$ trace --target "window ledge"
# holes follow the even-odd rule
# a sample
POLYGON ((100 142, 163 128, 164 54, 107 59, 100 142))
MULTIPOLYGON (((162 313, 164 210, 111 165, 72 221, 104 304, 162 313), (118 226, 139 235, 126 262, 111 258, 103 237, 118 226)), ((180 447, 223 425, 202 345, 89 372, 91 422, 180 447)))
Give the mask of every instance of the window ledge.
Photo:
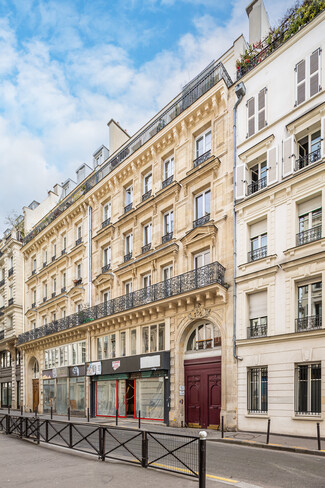
POLYGON ((255 264, 258 263, 265 263, 269 265, 273 265, 276 258, 277 258, 277 254, 271 254, 273 255, 268 255, 263 258, 258 259, 241 264, 238 265, 238 267, 241 271, 245 271, 246 269, 246 267, 250 267, 255 264))
POLYGON ((296 420, 311 421, 315 421, 315 420, 319 421, 323 421, 325 419, 323 419, 321 414, 319 415, 311 415, 305 414, 307 415, 302 414, 302 415, 291 416, 292 420, 296 420))
POLYGON ((268 419, 270 418, 268 414, 262 413, 261 414, 255 413, 249 414, 251 413, 247 413, 245 416, 245 418, 252 418, 256 419, 257 418, 264 419, 268 419))

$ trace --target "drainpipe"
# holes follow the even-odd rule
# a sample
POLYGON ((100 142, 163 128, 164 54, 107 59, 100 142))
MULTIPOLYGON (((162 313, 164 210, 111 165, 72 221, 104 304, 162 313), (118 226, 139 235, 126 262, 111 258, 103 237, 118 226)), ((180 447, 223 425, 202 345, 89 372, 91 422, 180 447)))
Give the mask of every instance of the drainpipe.
MULTIPOLYGON (((25 259, 24 255, 21 251, 21 248, 20 250, 22 257, 22 325, 23 329, 22 331, 24 334, 25 330, 25 259)), ((22 366, 22 370, 21 379, 23 391, 22 390, 23 406, 26 405, 25 393, 26 389, 25 388, 25 352, 23 349, 22 354, 21 360, 22 366)))
POLYGON ((237 270, 237 244, 236 221, 235 203, 236 201, 236 158, 237 160, 236 133, 237 126, 236 124, 237 108, 246 93, 246 89, 244 83, 240 82, 235 88, 235 92, 237 99, 233 109, 233 145, 234 149, 233 170, 233 230, 234 252, 234 260, 233 264, 234 270, 233 298, 233 355, 236 360, 240 360, 244 359, 236 355, 236 322, 237 316, 236 312, 237 300, 237 286, 236 282, 237 270))
POLYGON ((91 287, 92 281, 92 207, 88 205, 88 299, 89 307, 93 306, 92 305, 91 287))

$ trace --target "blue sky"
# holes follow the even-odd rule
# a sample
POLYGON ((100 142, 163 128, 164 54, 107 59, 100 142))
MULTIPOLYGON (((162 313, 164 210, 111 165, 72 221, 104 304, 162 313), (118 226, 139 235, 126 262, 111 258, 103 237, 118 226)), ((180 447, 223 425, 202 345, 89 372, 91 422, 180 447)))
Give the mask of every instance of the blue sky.
MULTIPOLYGON (((108 144, 107 123, 113 116, 131 135, 180 91, 181 87, 210 62, 222 54, 242 32, 247 38, 248 24, 245 9, 249 0, 119 0, 0 0, 0 232, 5 229, 5 216, 13 210, 20 213, 23 205, 27 205, 34 199, 41 201, 53 186, 74 175, 74 170, 84 162, 91 164, 93 152, 102 144, 108 144)), ((265 0, 271 23, 275 25, 287 8, 293 4, 292 0, 265 0)))

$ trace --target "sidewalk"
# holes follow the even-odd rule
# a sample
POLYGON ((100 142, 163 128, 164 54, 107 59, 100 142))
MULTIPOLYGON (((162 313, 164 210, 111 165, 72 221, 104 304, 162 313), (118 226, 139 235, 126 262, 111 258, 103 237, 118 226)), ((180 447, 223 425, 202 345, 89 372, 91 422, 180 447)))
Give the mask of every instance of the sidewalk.
MULTIPOLYGON (((256 447, 281 450, 325 456, 325 438, 321 439, 321 451, 318 450, 318 444, 316 436, 316 424, 315 427, 315 438, 289 436, 272 434, 272 426, 270 435, 269 444, 266 444, 266 433, 246 432, 225 432, 223 440, 221 437, 221 431, 209 429, 181 428, 168 427, 164 423, 155 421, 141 420, 141 429, 143 430, 167 433, 178 435, 199 436, 199 432, 203 430, 207 431, 207 440, 213 442, 223 442, 256 447)), ((95 418, 90 418, 90 423, 98 425, 109 426, 116 426, 116 418, 109 418, 97 417, 95 418)), ((118 427, 138 429, 138 420, 118 418, 118 427)), ((71 416, 71 421, 76 422, 87 423, 87 418, 71 416)), ((53 415, 53 420, 67 421, 67 416, 53 415)), ((20 411, 16 410, 10 410, 11 415, 20 415, 20 411)), ((50 415, 40 414, 39 418, 46 419, 50 419, 50 415)), ((0 413, 7 413, 7 409, 0 409, 0 413)), ((24 416, 35 416, 31 413, 24 413, 24 416)))

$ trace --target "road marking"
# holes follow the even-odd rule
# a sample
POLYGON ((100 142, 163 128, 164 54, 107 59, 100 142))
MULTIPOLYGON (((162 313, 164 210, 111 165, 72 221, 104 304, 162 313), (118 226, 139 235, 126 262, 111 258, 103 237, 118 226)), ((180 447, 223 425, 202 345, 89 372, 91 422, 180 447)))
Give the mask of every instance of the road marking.
POLYGON ((231 479, 220 477, 213 475, 206 474, 207 478, 215 479, 220 481, 224 481, 230 483, 236 484, 240 482, 239 481, 231 479))
MULTIPOLYGON (((151 466, 156 466, 171 469, 174 471, 183 472, 187 473, 190 471, 186 469, 178 467, 172 467, 159 463, 152 463, 151 466)), ((239 481, 227 478, 221 477, 220 477, 213 475, 207 474, 206 477, 208 478, 215 479, 220 481, 224 481, 230 483, 236 484, 240 482, 239 481)))

